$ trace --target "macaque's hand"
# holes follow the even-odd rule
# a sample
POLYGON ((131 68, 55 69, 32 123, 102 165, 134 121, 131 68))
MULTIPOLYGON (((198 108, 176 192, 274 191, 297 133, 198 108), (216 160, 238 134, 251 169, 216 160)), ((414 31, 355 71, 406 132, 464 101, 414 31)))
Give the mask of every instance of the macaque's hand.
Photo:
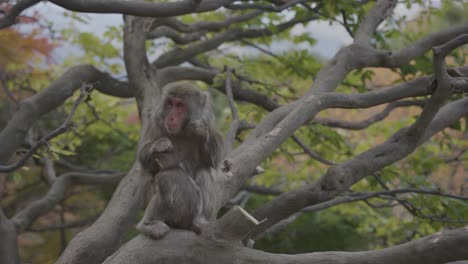
POLYGON ((167 166, 169 164, 162 164, 167 162, 167 157, 172 156, 170 154, 173 150, 173 146, 171 141, 167 138, 163 137, 156 140, 152 143, 150 143, 144 152, 141 158, 141 161, 144 167, 149 170, 153 174, 158 173, 162 168, 167 166))
POLYGON ((164 138, 160 138, 153 143, 151 149, 152 151, 150 152, 155 153, 163 153, 170 152, 173 150, 173 146, 171 141, 167 138, 163 137, 164 138))

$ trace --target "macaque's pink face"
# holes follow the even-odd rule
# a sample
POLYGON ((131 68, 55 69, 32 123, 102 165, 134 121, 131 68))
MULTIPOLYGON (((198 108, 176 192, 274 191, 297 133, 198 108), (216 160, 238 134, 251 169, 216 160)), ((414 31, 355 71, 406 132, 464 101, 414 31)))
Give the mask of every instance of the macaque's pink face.
POLYGON ((164 124, 167 132, 171 135, 175 135, 179 134, 184 124, 187 117, 187 105, 181 98, 175 97, 169 97, 166 99, 165 106, 167 115, 164 120, 164 124))

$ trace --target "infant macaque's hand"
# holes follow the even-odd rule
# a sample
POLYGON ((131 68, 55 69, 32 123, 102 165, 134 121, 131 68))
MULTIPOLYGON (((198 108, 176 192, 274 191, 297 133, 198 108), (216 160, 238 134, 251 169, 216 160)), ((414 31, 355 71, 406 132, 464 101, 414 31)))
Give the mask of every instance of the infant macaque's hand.
POLYGON ((153 153, 160 153, 171 152, 173 148, 172 142, 167 138, 164 137, 157 140, 153 143, 151 148, 153 153))

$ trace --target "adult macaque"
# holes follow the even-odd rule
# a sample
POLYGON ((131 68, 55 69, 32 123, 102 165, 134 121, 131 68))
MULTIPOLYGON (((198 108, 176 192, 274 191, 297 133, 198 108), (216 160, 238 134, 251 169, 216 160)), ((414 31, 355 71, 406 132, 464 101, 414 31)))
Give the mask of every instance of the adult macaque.
POLYGON ((144 168, 156 176, 156 194, 151 201, 142 220, 138 225, 138 229, 147 235, 154 237, 161 237, 169 230, 166 224, 181 228, 187 228, 189 221, 196 232, 199 220, 194 212, 201 208, 201 215, 206 219, 211 219, 215 217, 213 209, 216 201, 214 197, 215 191, 212 186, 214 170, 221 161, 223 150, 223 143, 222 138, 215 126, 214 115, 207 95, 192 84, 185 82, 178 82, 169 85, 164 89, 162 99, 155 112, 154 125, 150 130, 150 141, 144 145, 140 153, 140 160, 144 168), (178 219, 172 219, 173 215, 169 214, 162 217, 156 216, 163 211, 171 210, 164 201, 180 194, 176 203, 183 203, 175 214, 186 214, 182 217, 190 218, 181 224, 178 219), (195 185, 183 178, 182 173, 194 181, 195 185), (166 168, 163 159, 168 159, 171 169, 166 168), (171 175, 175 175, 177 179, 169 180, 171 175), (162 183, 157 182, 160 178, 163 173, 162 183), (201 199, 197 198, 197 194, 201 195, 201 199), (195 200, 198 205, 193 205, 195 200), (157 202, 158 198, 162 202, 157 202))
POLYGON ((165 235, 169 230, 169 226, 186 229, 190 229, 200 234, 202 225, 207 221, 202 214, 203 202, 200 189, 190 174, 190 168, 188 168, 186 162, 179 160, 178 156, 172 151, 173 147, 171 141, 167 138, 160 138, 153 144, 154 150, 153 154, 155 166, 158 170, 155 179, 155 184, 156 190, 146 210, 143 218, 137 226, 138 230, 147 235, 154 238, 159 238, 165 235))

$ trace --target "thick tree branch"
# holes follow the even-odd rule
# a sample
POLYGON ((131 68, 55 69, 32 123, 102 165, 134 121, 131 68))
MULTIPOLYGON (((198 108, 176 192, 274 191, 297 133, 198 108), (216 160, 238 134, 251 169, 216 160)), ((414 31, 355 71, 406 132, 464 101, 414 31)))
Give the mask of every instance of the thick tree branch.
POLYGON ((17 233, 13 222, 8 219, 4 214, 2 209, 0 207, 0 263, 11 264, 19 264, 20 261, 17 244, 17 233))
POLYGON ((338 205, 347 203, 351 203, 370 199, 375 198, 389 199, 394 199, 395 195, 404 194, 420 194, 437 196, 459 200, 468 201, 468 196, 453 195, 453 194, 442 192, 439 190, 432 190, 416 188, 402 188, 404 189, 388 190, 376 192, 364 193, 352 193, 321 203, 304 208, 298 212, 293 214, 287 218, 282 220, 271 227, 263 233, 253 239, 257 240, 267 235, 271 235, 279 232, 283 230, 290 224, 296 220, 299 216, 306 212, 314 212, 322 210, 338 205))
POLYGON ((54 167, 54 161, 48 158, 43 158, 44 168, 44 173, 48 184, 51 185, 57 180, 56 171, 54 167))
POLYGON ((353 44, 342 49, 336 54, 334 58, 327 63, 319 72, 312 87, 309 91, 307 95, 323 92, 329 92, 334 91, 339 84, 343 81, 346 76, 351 70, 367 67, 400 67, 407 64, 412 60, 421 56, 434 46, 443 44, 451 39, 468 32, 468 25, 463 25, 456 27, 450 28, 427 36, 398 51, 391 51, 377 50, 364 45, 353 44))
POLYGON ((156 60, 151 64, 157 68, 163 68, 168 66, 175 65, 182 63, 195 56, 199 54, 216 48, 225 42, 234 40, 241 32, 237 29, 231 29, 224 32, 220 33, 209 39, 192 44, 185 48, 181 49, 177 48, 162 55, 156 60))
POLYGON ((212 84, 215 77, 219 72, 214 69, 208 69, 197 67, 174 66, 170 66, 159 70, 159 74, 160 78, 159 80, 163 86, 169 83, 177 81, 186 80, 197 80, 202 81, 208 84, 212 84))
POLYGON ((396 101, 398 102, 393 102, 387 105, 384 110, 381 111, 364 120, 360 121, 354 121, 340 120, 328 118, 320 118, 318 117, 313 120, 314 123, 317 123, 325 126, 345 129, 354 130, 359 130, 364 129, 384 119, 394 110, 400 107, 417 106, 423 106, 426 104, 421 101, 396 101))
POLYGON ((163 37, 166 37, 172 40, 177 44, 187 44, 201 39, 205 34, 205 32, 201 32, 183 33, 182 34, 171 28, 166 26, 161 26, 147 34, 147 39, 155 39, 163 37))
POLYGON ((168 37, 178 44, 187 44, 196 40, 200 40, 205 35, 206 31, 218 31, 225 29, 234 24, 244 22, 254 18, 264 13, 263 11, 253 11, 248 13, 237 16, 233 16, 221 21, 202 21, 191 24, 186 24, 174 18, 167 18, 158 20, 159 27, 147 34, 148 39, 152 39, 160 37, 168 37), (180 32, 185 33, 185 34, 178 33, 180 32))
POLYGON ((283 5, 279 6, 275 5, 268 5, 251 3, 237 4, 230 4, 226 6, 228 9, 237 10, 252 9, 256 9, 271 12, 280 12, 288 8, 302 3, 305 3, 309 0, 291 0, 293 1, 288 1, 283 5))
POLYGON ((261 29, 241 30, 237 28, 233 28, 217 34, 213 38, 195 43, 183 49, 176 49, 168 52, 162 55, 151 64, 157 68, 163 68, 172 65, 176 65, 182 63, 199 54, 216 48, 224 43, 245 38, 254 38, 273 35, 288 29, 297 24, 307 22, 317 18, 318 17, 314 14, 300 18, 294 18, 287 22, 277 25, 275 31, 267 28, 261 29))
POLYGON ((250 12, 237 16, 233 16, 229 17, 222 21, 202 21, 196 22, 188 26, 193 30, 198 31, 219 31, 226 28, 230 27, 231 25, 240 23, 245 22, 254 18, 264 13, 265 12, 257 10, 255 11, 250 12))
POLYGON ((175 17, 167 17, 163 18, 158 18, 155 24, 154 23, 152 29, 161 26, 166 26, 179 32, 186 33, 193 33, 194 31, 190 26, 190 25, 185 23, 181 21, 175 17))
MULTIPOLYGON (((101 72, 99 77, 94 85, 98 91, 104 94, 116 97, 125 98, 131 98, 135 96, 135 92, 134 88, 129 86, 128 82, 124 81, 120 81, 114 78, 108 74, 101 72)), ((98 71, 95 67, 93 71, 98 71)), ((82 82, 86 82, 83 79, 82 82)))
POLYGON ((452 79, 447 72, 447 67, 445 62, 445 58, 451 51, 468 42, 468 34, 464 34, 450 41, 443 45, 439 46, 433 48, 434 58, 434 74, 437 81, 437 88, 424 108, 420 116, 410 128, 409 133, 418 136, 422 135, 430 123, 441 107, 452 93, 451 87, 452 79))
POLYGON ((322 263, 351 264, 392 264, 396 263, 403 264, 439 264, 468 258, 466 247, 468 243, 468 227, 443 231, 420 239, 396 246, 380 250, 355 252, 320 252, 294 255, 280 254, 274 254, 226 243, 221 244, 217 241, 204 239, 191 232, 185 231, 172 231, 163 240, 153 240, 141 235, 136 237, 126 244, 115 254, 107 259, 105 264, 118 264, 131 263, 138 259, 138 264, 150 264, 162 261, 169 264, 201 262, 199 263, 217 263, 256 264, 265 263, 278 264, 295 263, 299 264, 322 263))
MULTIPOLYGON (((333 91, 349 71, 364 65, 365 57, 353 60, 352 52, 363 48, 356 45, 345 49, 321 72, 314 84, 315 89, 298 102, 277 109, 266 122, 273 121, 261 127, 249 143, 245 145, 243 153, 230 156, 228 163, 235 165, 220 170, 221 176, 235 178, 224 181, 222 188, 224 192, 220 200, 224 201, 244 183, 246 177, 253 171, 252 166, 262 161, 300 126, 309 121, 321 110, 335 106, 350 107, 374 105, 404 97, 400 94, 391 93, 391 98, 378 98, 384 93, 357 95, 345 95, 333 93, 319 94, 314 91, 333 91), (375 101, 364 101, 364 99, 375 98, 375 101)), ((292 262, 307 263, 332 259, 337 262, 347 257, 356 263, 391 263, 382 257, 398 253, 384 250, 374 252, 311 254, 293 256, 269 254, 240 248, 232 248, 229 243, 220 245, 218 241, 203 240, 187 231, 173 231, 164 239, 155 241, 140 236, 128 243, 113 256, 107 259, 105 263, 123 263, 135 261, 146 263, 165 261, 169 263, 193 262, 200 258, 199 262, 208 262, 209 254, 213 254, 212 263, 288 263, 292 262), (208 248, 220 249, 206 254, 199 254, 208 248)), ((401 131, 389 140, 387 145, 360 155, 350 163, 345 163, 332 167, 327 175, 321 179, 314 189, 300 189, 305 193, 293 192, 280 195, 289 199, 277 200, 277 213, 283 217, 288 215, 287 206, 293 207, 314 204, 335 197, 345 186, 357 181, 369 172, 408 155, 421 140, 428 131, 438 131, 431 125, 438 121, 438 115, 445 112, 445 106, 432 121, 446 96, 437 92, 447 86, 439 83, 439 87, 433 95, 435 99, 428 104, 431 108, 421 115, 422 120, 410 128, 401 131), (365 161, 376 162, 369 164, 365 161), (414 139, 419 139, 415 144, 414 139)), ((135 197, 127 196, 128 202, 117 197, 114 204, 110 204, 106 211, 112 211, 117 215, 115 220, 106 217, 111 224, 94 224, 92 229, 86 231, 88 236, 92 230, 101 237, 91 239, 93 243, 88 243, 89 239, 84 239, 74 244, 74 248, 68 250, 68 257, 78 251, 82 261, 100 262, 114 250, 118 241, 128 226, 123 216, 116 211, 116 202, 121 202, 126 214, 134 212, 135 197), (107 235, 107 231, 114 233, 116 229, 123 232, 118 235, 107 235), (115 227, 117 221, 126 227, 115 227), (102 248, 102 252, 96 252, 93 247, 102 248), (101 226, 105 231, 95 229, 101 226), (102 240, 112 240, 108 244, 102 240)), ((210 43, 208 48, 196 44, 172 54, 160 65, 154 65, 160 68, 183 62, 201 52, 218 47, 220 43, 208 40, 200 43, 210 43)), ((428 248, 437 242, 438 253, 446 249, 448 240, 452 241, 454 235, 458 243, 466 243, 468 235, 464 231, 463 235, 450 233, 447 239, 435 240, 428 248)), ((413 251, 414 244, 398 249, 406 254, 397 257, 400 263, 417 263, 413 251)), ((143 94, 138 95, 140 109, 148 110, 151 104, 144 98, 152 98, 149 85, 141 90, 143 94)), ((442 117, 453 122, 454 118, 460 118, 460 114, 466 114, 467 102, 462 99, 446 107, 456 105, 462 109, 453 116, 442 117)), ((443 254, 443 262, 466 256, 466 251, 462 251, 459 246, 455 251, 455 256, 443 254)), ((428 85, 419 91, 403 91, 404 95, 422 93, 427 94, 433 92, 428 85)), ((123 187, 113 196, 129 194, 129 187, 123 187)), ((259 30, 253 30, 241 37, 258 36, 259 30)), ((427 254, 436 254, 424 248, 427 244, 416 244, 418 249, 423 248, 427 254)), ((142 110, 143 125, 150 120, 142 110)), ((134 182, 132 191, 142 191, 134 182)), ((153 89, 157 90, 162 86, 157 77, 158 81, 153 89)), ((148 127, 144 125, 142 135, 143 141, 148 127)), ((424 259, 426 263, 435 262, 433 258, 424 259)), ((235 85, 232 86, 233 97, 235 96, 235 85)), ((79 257, 75 257, 73 262, 78 262, 79 257)), ((140 71, 150 75, 151 71, 140 71)), ((259 216, 269 215, 273 212, 269 212, 259 216)), ((69 262, 64 257, 61 262, 69 262)), ((276 222, 273 215, 271 223, 276 222)), ((131 83, 139 81, 134 78, 131 83)), ((133 178, 136 183, 140 180, 133 178)), ((227 39, 220 39, 221 43, 227 39)), ((164 71, 159 70, 157 75, 164 71)))
POLYGON ((364 52, 359 56, 365 56, 365 60, 362 60, 361 65, 363 67, 390 67, 388 68, 400 67, 407 64, 411 61, 423 55, 434 46, 440 45, 462 34, 468 33, 468 25, 463 25, 451 27, 446 29, 426 36, 397 51, 369 50, 370 53, 364 52))
MULTIPOLYGON (((434 79, 430 76, 415 79, 409 82, 361 94, 351 94, 347 95, 338 93, 334 93, 322 94, 312 99, 319 104, 315 110, 311 109, 311 119, 320 111, 329 108, 366 108, 410 97, 428 95, 434 90, 434 79)), ((229 156, 234 158, 240 154, 247 155, 254 152, 248 149, 253 146, 257 140, 267 133, 294 109, 299 105, 299 101, 288 105, 282 106, 263 119, 263 120, 249 136, 240 147, 234 150, 229 156)), ((450 75, 460 76, 468 74, 468 67, 462 67, 454 70, 449 68, 450 75)), ((245 164, 254 163, 251 156, 246 158, 245 164)), ((302 117, 307 116, 307 112, 304 110, 297 113, 301 113, 302 117)), ((264 153, 265 149, 257 149, 254 153, 264 153)), ((308 105, 314 107, 314 102, 308 105)), ((284 127, 289 128, 290 124, 284 127)), ((242 181, 238 183, 242 186, 242 181)), ((455 81, 458 79, 452 79, 455 81)))
POLYGON ((148 66, 145 49, 146 34, 142 31, 155 21, 145 18, 125 17, 124 34, 124 57, 127 71, 129 78, 130 86, 136 88, 137 104, 142 122, 140 138, 136 155, 136 160, 125 178, 121 181, 107 207, 96 222, 74 237, 58 261, 58 263, 101 263, 116 250, 120 242, 134 223, 136 216, 143 203, 144 194, 149 184, 150 175, 141 168, 138 158, 139 149, 151 138, 152 110, 159 100, 162 86, 158 81, 158 72, 155 72, 148 66))
POLYGON ((62 134, 68 130, 70 126, 70 122, 72 117, 76 111, 80 103, 88 96, 88 92, 93 88, 92 85, 87 84, 83 84, 80 89, 81 93, 79 97, 75 102, 69 114, 63 123, 57 128, 52 131, 42 138, 31 148, 16 162, 14 164, 2 166, 0 164, 0 172, 7 172, 12 171, 24 165, 24 164, 39 148, 48 144, 50 140, 62 134))
POLYGON ((233 146, 235 142, 236 136, 240 126, 240 122, 237 109, 235 104, 233 95, 232 90, 232 69, 228 68, 226 70, 226 94, 228 98, 229 105, 232 115, 233 120, 227 133, 225 143, 226 153, 229 153, 232 149, 233 146))
MULTIPOLYGON (((407 82, 383 88, 369 92, 357 94, 330 93, 317 95, 311 99, 320 103, 320 106, 316 106, 319 111, 330 108, 356 109, 361 108, 367 108, 408 98, 413 97, 430 95, 435 88, 434 76, 423 76, 407 82)), ((273 104, 271 109, 274 109, 271 114, 265 117, 261 123, 257 125, 255 129, 244 142, 238 151, 244 151, 244 148, 252 144, 258 138, 272 130, 276 125, 301 104, 299 100, 288 105, 278 106, 277 104, 273 104)), ((449 72, 455 71, 465 76, 468 76, 468 67, 462 67, 455 70, 449 68, 449 72)), ((314 114, 309 118, 312 120, 316 114, 314 114)), ((237 151, 231 155, 236 156, 237 151)), ((457 78, 452 80, 456 82, 457 78)), ((303 115, 307 112, 302 112, 303 115)), ((329 81, 334 82, 334 80, 329 81)))
POLYGON ((98 174, 79 172, 70 172, 59 176, 55 182, 53 183, 46 196, 30 204, 25 208, 16 214, 12 219, 13 222, 17 230, 21 231, 27 228, 39 217, 54 208, 58 203, 64 199, 67 189, 73 184, 115 184, 119 182, 125 174, 123 173, 102 174, 98 174))
POLYGON ((69 10, 78 12, 97 13, 117 13, 145 17, 169 17, 183 15, 191 13, 200 13, 215 10, 229 3, 233 2, 233 0, 205 0, 201 1, 191 0, 184 0, 173 2, 154 2, 134 1, 114 0, 110 1, 104 0, 76 0, 72 1, 64 0, 51 0, 50 2, 69 10))
POLYGON ((145 134, 142 134, 142 138, 146 138, 146 133, 151 133, 150 128, 153 121, 151 117, 154 106, 158 104, 162 90, 164 84, 159 80, 164 79, 164 74, 151 67, 148 61, 146 47, 146 34, 145 29, 151 27, 155 19, 126 16, 124 20, 124 57, 125 65, 128 75, 130 84, 136 88, 136 100, 142 126, 141 131, 145 134))
MULTIPOLYGON (((287 138, 288 133, 293 133, 297 127, 314 118, 317 113, 328 108, 364 108, 374 106, 412 96, 426 95, 430 93, 431 79, 428 77, 414 80, 408 83, 361 94, 350 94, 328 93, 312 96, 309 100, 302 103, 300 101, 292 104, 283 106, 275 110, 262 121, 244 142, 244 143, 229 155, 228 159, 235 158, 235 164, 258 164, 266 157, 266 153, 272 151, 287 138), (274 130, 275 125, 281 127, 281 129, 274 130), (284 118, 289 115, 292 118, 284 118)), ((241 175, 248 175, 251 173, 243 171, 250 168, 247 166, 242 166, 242 171, 237 172, 241 175)), ((238 185, 242 185, 242 178, 238 185)))
POLYGON ((267 195, 272 195, 276 196, 282 194, 283 192, 279 190, 274 189, 261 186, 257 185, 246 185, 248 186, 244 186, 243 189, 244 190, 258 194, 267 195))
MULTIPOLYGON (((149 66, 145 41, 146 41, 146 34, 143 29, 148 28, 153 22, 153 19, 147 18, 142 18, 127 16, 124 19, 124 38, 123 43, 125 67, 127 72, 129 81, 137 89, 136 96, 137 100, 141 100, 142 92, 152 86, 151 81, 154 78, 152 70, 149 66)), ((129 3, 148 3, 146 2, 126 2, 129 3)))
MULTIPOLYGON (((315 204, 330 199, 367 175, 397 161, 410 154, 420 143, 424 132, 443 102, 451 92, 446 83, 439 83, 438 88, 424 109, 420 117, 411 127, 399 131, 385 143, 366 152, 342 164, 330 168, 326 174, 315 184, 282 195, 265 206, 253 215, 258 219, 269 219, 260 226, 260 233, 264 227, 279 221, 278 216, 283 214, 283 210, 288 216, 304 206, 295 208, 296 205, 310 205, 311 200, 315 204)), ((229 173, 241 177, 230 177, 229 188, 226 189, 226 193, 236 190, 234 186, 242 184, 254 164, 258 164, 294 131, 297 129, 298 125, 304 124, 308 119, 312 118, 322 109, 331 106, 325 98, 332 94, 323 94, 319 96, 310 96, 300 104, 272 130, 252 144, 228 156, 229 162, 229 173)), ((363 101, 354 101, 363 104, 371 104, 390 98, 381 98, 377 100, 363 101)), ((355 96, 360 97, 360 95, 335 95, 339 102, 339 97, 344 97, 348 99, 355 96)), ((452 41, 460 45, 459 38, 452 41)), ((445 116, 453 122, 452 116, 445 116)), ((455 102, 445 107, 457 105, 455 102)), ((366 95, 375 96, 372 92, 366 95)), ((458 45, 448 45, 453 48, 458 45)), ((466 112, 468 107, 462 107, 466 112)), ((458 101, 464 103, 463 99, 458 101)))
POLYGON ((21 0, 16 3, 4 16, 0 18, 0 29, 2 29, 10 26, 16 23, 17 21, 17 16, 19 16, 21 12, 30 7, 35 5, 41 1, 39 0, 21 0))
POLYGON ((377 27, 381 24, 384 19, 391 15, 398 2, 397 0, 379 0, 374 6, 364 19, 357 30, 354 42, 361 45, 371 45, 370 41, 376 31, 377 27))
POLYGON ((129 96, 133 94, 128 86, 112 78, 107 74, 100 71, 90 65, 78 65, 71 68, 44 90, 21 102, 19 108, 7 125, 0 133, 0 163, 5 164, 23 142, 26 134, 30 127, 43 115, 62 105, 65 100, 72 95, 74 91, 80 87, 83 82, 95 84, 97 90, 107 94, 118 96, 129 96))
POLYGON ((373 148, 339 165, 331 167, 327 172, 318 182, 281 195, 252 214, 258 219, 269 218, 259 228, 254 234, 260 234, 271 222, 272 224, 283 218, 279 215, 289 215, 307 206, 318 204, 331 199, 341 192, 346 190, 358 181, 376 171, 405 157, 413 151, 417 145, 421 144, 431 136, 468 114, 468 98, 464 98, 444 106, 426 130, 424 134, 415 138, 413 132, 408 128, 399 131, 383 144, 373 148))
POLYGON ((146 183, 141 177, 143 173, 138 162, 136 162, 124 178, 120 182, 111 199, 107 207, 96 221, 92 225, 75 236, 70 242, 68 246, 56 263, 79 264, 83 263, 96 264, 101 263, 110 255, 114 252, 125 235, 127 230, 133 225, 138 212, 143 202, 143 195, 146 183))
POLYGON ((467 109, 468 105, 468 98, 467 97, 450 103, 440 109, 436 116, 432 121, 430 126, 425 129, 423 136, 422 134, 421 142, 428 140, 431 136, 449 126, 457 121, 464 116, 466 116, 468 111, 467 109))
POLYGON ((397 1, 393 0, 379 0, 365 17, 363 22, 358 29, 356 34, 355 43, 342 49, 319 71, 311 88, 306 95, 309 96, 318 93, 334 91, 345 78, 348 73, 355 69, 362 68, 367 63, 368 57, 377 56, 366 54, 368 42, 369 42, 378 25, 382 22, 385 17, 389 15, 397 1), (377 12, 387 12, 378 14, 380 13, 377 12))
POLYGON ((148 140, 152 140, 154 135, 152 114, 155 106, 159 103, 162 86, 165 84, 161 82, 165 71, 156 71, 148 66, 145 49, 146 34, 143 29, 149 28, 154 21, 147 18, 125 17, 124 36, 124 57, 131 87, 136 87, 136 97, 142 125, 135 163, 127 175, 120 183, 107 207, 96 222, 73 238, 73 239, 57 263, 100 263, 116 250, 121 240, 125 237, 126 233, 134 223, 138 211, 141 207, 145 192, 148 188, 151 177, 148 172, 142 169, 138 159, 139 150, 148 140))

